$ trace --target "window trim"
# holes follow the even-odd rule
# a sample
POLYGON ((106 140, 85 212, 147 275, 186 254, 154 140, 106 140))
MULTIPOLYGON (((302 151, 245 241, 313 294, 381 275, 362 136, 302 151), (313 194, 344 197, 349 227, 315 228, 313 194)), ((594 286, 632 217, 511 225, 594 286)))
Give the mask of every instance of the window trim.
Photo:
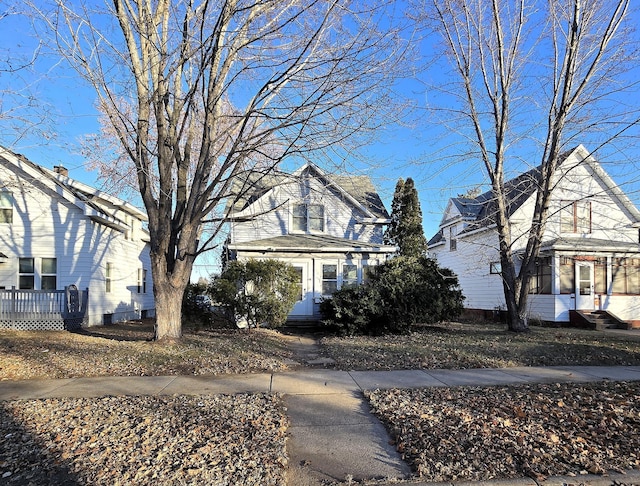
POLYGON ((106 262, 105 269, 105 293, 111 293, 112 291, 113 266, 112 262, 106 262))
POLYGON ((573 201, 565 200, 561 200, 560 217, 560 234, 592 234, 592 201, 582 199, 573 201), (586 209, 588 214, 588 227, 583 227, 580 223, 580 209, 586 209), (566 220, 571 220, 571 231, 567 230, 568 225, 566 220))
POLYGON ((325 207, 323 204, 313 203, 297 203, 294 204, 291 212, 290 227, 292 233, 317 234, 325 233, 326 229, 326 216, 325 207), (312 217, 313 208, 319 208, 319 217, 312 217), (320 222, 320 229, 315 228, 313 222, 320 222))
POLYGON ((40 288, 43 290, 57 290, 57 285, 58 281, 57 276, 57 258, 53 257, 42 257, 40 260, 40 270, 41 268, 40 277, 40 288), (44 260, 49 260, 53 261, 55 268, 53 273, 49 272, 45 272, 44 265, 44 260), (51 278, 52 276, 54 280, 54 284, 53 288, 49 289, 44 289, 43 283, 46 278, 51 278))
POLYGON ((8 225, 13 224, 13 217, 15 200, 11 191, 4 190, 0 190, 0 214, 9 215, 9 217, 4 217, 0 218, 0 224, 6 224, 8 225))
POLYGON ((18 288, 21 290, 35 290, 36 286, 36 272, 35 257, 20 257, 18 260, 18 288), (31 277, 31 286, 27 287, 22 285, 21 281, 23 277, 31 277), (31 271, 23 271, 22 266, 23 262, 27 263, 25 262, 30 261, 31 265, 31 271))

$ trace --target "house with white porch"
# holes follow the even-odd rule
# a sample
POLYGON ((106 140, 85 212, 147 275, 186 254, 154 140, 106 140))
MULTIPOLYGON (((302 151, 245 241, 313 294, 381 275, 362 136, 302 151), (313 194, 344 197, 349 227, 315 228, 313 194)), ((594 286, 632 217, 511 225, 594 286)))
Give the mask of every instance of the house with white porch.
MULTIPOLYGON (((549 215, 531 288, 528 312, 529 318, 543 322, 597 324, 599 319, 605 319, 609 315, 609 324, 640 326, 640 212, 585 147, 579 146, 565 154, 554 182, 549 215)), ((502 284, 497 233, 492 215, 493 195, 490 191, 475 197, 457 197, 449 200, 437 233, 428 243, 429 253, 437 259, 439 264, 453 270, 458 276, 468 312, 487 317, 505 308, 502 284)), ((513 254, 525 249, 535 202, 540 173, 538 169, 533 169, 505 183, 507 193, 513 254)))
POLYGON ((66 169, 59 166, 51 170, 40 166, 19 155, 0 147, 0 327, 24 329, 54 329, 69 328, 64 315, 73 314, 85 327, 155 315, 150 259, 149 235, 145 228, 146 214, 131 204, 70 178, 66 169))
POLYGON ((341 287, 366 281, 371 268, 382 263, 394 253, 397 248, 383 244, 383 228, 389 221, 389 215, 368 176, 329 174, 309 162, 293 173, 271 172, 266 174, 252 173, 236 183, 237 198, 228 202, 229 236, 224 249, 226 260, 259 259, 278 259, 291 264, 299 274, 301 292, 297 303, 289 315, 289 321, 311 321, 320 319, 319 302, 341 287))

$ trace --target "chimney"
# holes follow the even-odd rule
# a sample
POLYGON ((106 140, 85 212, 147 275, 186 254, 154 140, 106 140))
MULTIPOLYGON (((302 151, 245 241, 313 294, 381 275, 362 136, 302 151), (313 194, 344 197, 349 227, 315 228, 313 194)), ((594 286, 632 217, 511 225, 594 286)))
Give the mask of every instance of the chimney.
POLYGON ((68 169, 63 166, 59 165, 57 165, 53 167, 54 172, 58 174, 63 176, 68 177, 68 169))

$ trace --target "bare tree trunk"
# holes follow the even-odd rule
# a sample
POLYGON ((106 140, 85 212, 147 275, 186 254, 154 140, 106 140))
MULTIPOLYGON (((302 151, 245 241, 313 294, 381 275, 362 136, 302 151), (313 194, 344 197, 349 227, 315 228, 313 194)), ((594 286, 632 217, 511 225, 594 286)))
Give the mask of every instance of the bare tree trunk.
POLYGON ((514 2, 470 0, 415 0, 419 18, 440 35, 444 43, 443 55, 447 58, 453 72, 453 82, 434 88, 442 90, 449 105, 435 108, 436 113, 443 110, 442 124, 461 139, 470 143, 471 151, 464 150, 462 156, 465 161, 475 157, 480 160, 491 182, 493 200, 477 202, 490 210, 482 224, 496 223, 508 324, 512 331, 527 331, 527 315, 531 281, 549 217, 549 205, 564 151, 577 144, 573 137, 594 135, 600 146, 601 129, 604 125, 627 127, 637 122, 636 113, 629 111, 621 93, 633 86, 629 82, 625 87, 623 74, 635 65, 633 41, 626 29, 630 0, 607 2, 521 0, 514 2), (525 182, 521 193, 516 186, 505 190, 504 180, 508 162, 522 157, 514 148, 522 141, 524 149, 533 140, 540 146, 539 178, 528 182, 537 184, 535 205, 528 230, 519 222, 523 234, 513 234, 511 205, 520 198, 532 196, 531 185, 525 182), (616 103, 620 104, 620 111, 614 114, 616 103), (517 272, 516 256, 521 263, 517 272), (508 157, 507 148, 515 154, 508 157))
POLYGON ((166 281, 158 285, 154 284, 154 293, 156 308, 156 322, 154 339, 158 341, 170 341, 182 338, 182 327, 181 316, 182 300, 186 286, 176 287, 169 285, 166 281))

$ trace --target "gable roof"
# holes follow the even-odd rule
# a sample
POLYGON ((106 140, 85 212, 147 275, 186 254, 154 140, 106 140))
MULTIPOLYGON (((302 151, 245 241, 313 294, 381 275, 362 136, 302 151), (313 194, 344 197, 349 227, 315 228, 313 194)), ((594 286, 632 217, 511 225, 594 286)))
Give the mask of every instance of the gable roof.
POLYGON ((233 192, 236 198, 230 198, 227 205, 227 212, 239 213, 246 210, 259 199, 281 186, 298 182, 308 177, 314 177, 322 182, 324 186, 333 190, 341 197, 362 210, 364 214, 373 219, 388 219, 389 215, 382 201, 373 184, 368 176, 342 175, 329 175, 313 164, 307 163, 291 174, 278 171, 274 172, 261 173, 257 171, 248 172, 234 181, 233 192))
MULTIPOLYGON (((493 189, 473 198, 457 197, 450 200, 460 214, 460 218, 471 223, 459 234, 466 233, 493 225, 495 221, 496 203, 493 189)), ((512 216, 537 190, 541 181, 541 166, 538 166, 504 183, 508 217, 512 216)), ((560 165, 574 155, 579 164, 586 163, 608 190, 619 200, 622 205, 636 221, 640 221, 640 213, 635 206, 591 155, 584 146, 580 145, 561 155, 560 165)), ((447 218, 446 213, 441 223, 441 229, 428 241, 428 246, 433 246, 445 242, 442 228, 458 218, 447 218)))
POLYGON ((20 154, 16 154, 0 146, 0 163, 14 166, 16 170, 21 170, 34 181, 40 183, 83 211, 86 216, 104 225, 124 231, 129 228, 129 223, 120 219, 119 211, 143 221, 147 221, 147 216, 145 212, 118 198, 92 187, 36 164, 20 154))

